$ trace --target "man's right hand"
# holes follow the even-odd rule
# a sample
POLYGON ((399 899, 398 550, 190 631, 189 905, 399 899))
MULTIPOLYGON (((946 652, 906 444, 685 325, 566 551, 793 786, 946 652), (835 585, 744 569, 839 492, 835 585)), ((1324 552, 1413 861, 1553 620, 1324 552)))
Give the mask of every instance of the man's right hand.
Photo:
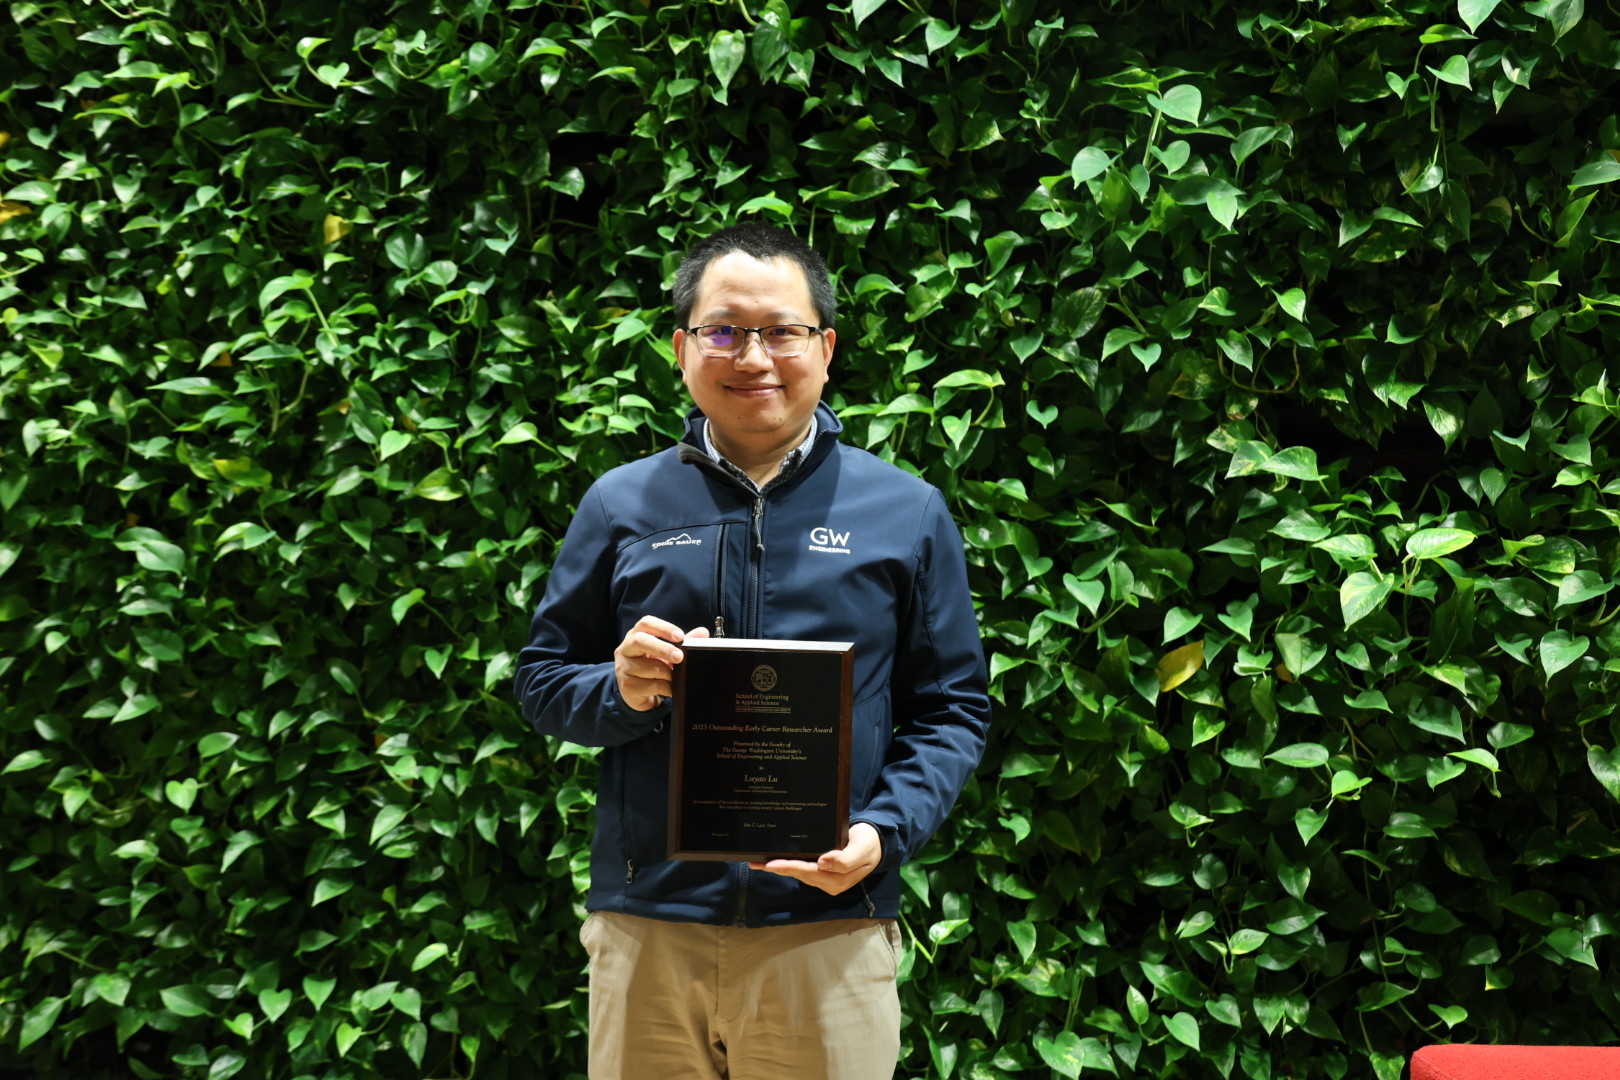
POLYGON ((709 637, 709 629, 701 627, 685 633, 676 625, 652 616, 643 616, 629 631, 614 652, 614 664, 617 687, 622 698, 633 711, 648 711, 657 707, 672 694, 672 667, 683 660, 683 652, 676 646, 687 637, 709 637))

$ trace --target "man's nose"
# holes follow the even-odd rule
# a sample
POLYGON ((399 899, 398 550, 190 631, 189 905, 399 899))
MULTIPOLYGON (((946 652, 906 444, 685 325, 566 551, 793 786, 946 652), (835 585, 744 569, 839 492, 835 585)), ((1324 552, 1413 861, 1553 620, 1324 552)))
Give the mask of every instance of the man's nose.
POLYGON ((770 365, 771 359, 764 349, 762 340, 757 332, 749 332, 745 336, 741 349, 734 359, 734 364, 739 366, 746 365, 754 366, 761 365, 770 365))

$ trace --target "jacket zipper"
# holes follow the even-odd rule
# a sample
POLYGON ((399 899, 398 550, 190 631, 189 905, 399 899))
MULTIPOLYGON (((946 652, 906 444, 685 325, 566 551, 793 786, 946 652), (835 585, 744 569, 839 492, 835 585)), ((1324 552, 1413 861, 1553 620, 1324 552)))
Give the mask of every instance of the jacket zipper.
POLYGON ((762 531, 762 520, 765 503, 763 494, 755 497, 752 518, 754 548, 748 567, 745 633, 754 638, 760 637, 759 616, 759 586, 765 549, 762 531))
POLYGON ((619 816, 624 835, 627 850, 627 872, 625 880, 627 885, 633 884, 636 871, 636 866, 632 857, 628 853, 634 851, 634 845, 628 825, 629 818, 623 783, 621 779, 619 795, 619 816))
POLYGON ((714 637, 725 637, 723 610, 724 606, 726 537, 727 526, 723 524, 719 526, 715 568, 713 594, 713 604, 715 629, 714 637))
POLYGON ((740 927, 746 925, 746 905, 747 885, 749 878, 749 867, 745 864, 738 864, 738 881, 737 902, 735 911, 734 924, 740 927))

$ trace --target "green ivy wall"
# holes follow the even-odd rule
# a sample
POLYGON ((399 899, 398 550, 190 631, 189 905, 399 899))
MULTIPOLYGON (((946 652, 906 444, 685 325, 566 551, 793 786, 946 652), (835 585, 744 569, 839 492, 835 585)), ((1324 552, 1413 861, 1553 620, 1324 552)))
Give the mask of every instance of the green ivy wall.
POLYGON ((941 486, 964 529, 998 707, 990 751, 945 831, 907 870, 904 1075, 937 1078, 1400 1077, 1406 1054, 1429 1041, 1615 1042, 1620 559, 1619 348, 1620 43, 1613 6, 1576 1, 968 3, 856 0, 849 11, 786 3, 12 0, 0 20, 0 592, 0 1078, 561 1078, 583 1072, 580 909, 596 767, 590 753, 527 734, 507 692, 514 657, 575 500, 602 469, 669 444, 685 400, 667 351, 666 285, 687 243, 748 215, 790 224, 828 254, 843 301, 832 401, 854 440, 941 486))

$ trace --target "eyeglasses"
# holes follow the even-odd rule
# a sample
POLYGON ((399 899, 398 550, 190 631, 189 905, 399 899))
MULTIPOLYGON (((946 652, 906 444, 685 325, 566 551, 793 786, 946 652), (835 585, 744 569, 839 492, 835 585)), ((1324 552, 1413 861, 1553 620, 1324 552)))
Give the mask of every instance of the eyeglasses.
POLYGON ((723 324, 712 324, 689 328, 685 331, 694 337, 704 355, 718 357, 734 357, 744 351, 749 333, 757 334, 764 351, 774 357, 793 357, 806 351, 812 338, 827 328, 800 324, 781 324, 764 327, 745 327, 723 324))

